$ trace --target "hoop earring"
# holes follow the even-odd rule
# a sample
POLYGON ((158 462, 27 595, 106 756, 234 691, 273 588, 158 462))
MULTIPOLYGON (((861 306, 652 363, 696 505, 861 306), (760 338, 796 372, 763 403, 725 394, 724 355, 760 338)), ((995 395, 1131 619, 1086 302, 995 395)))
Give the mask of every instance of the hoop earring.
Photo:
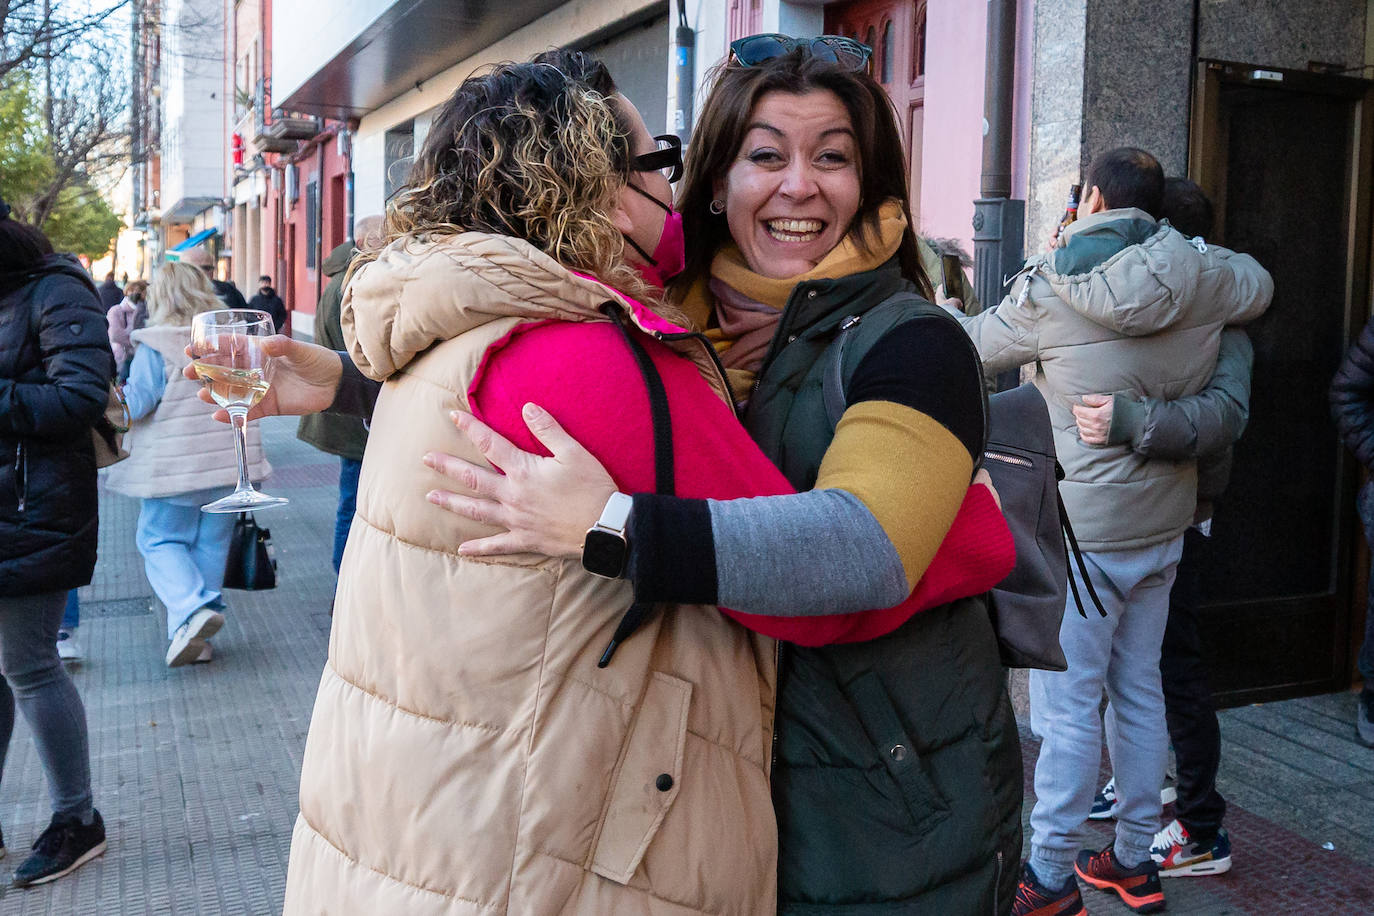
POLYGON ((714 199, 709 203, 709 211, 714 215, 720 215, 725 212, 726 206, 724 200, 714 199))

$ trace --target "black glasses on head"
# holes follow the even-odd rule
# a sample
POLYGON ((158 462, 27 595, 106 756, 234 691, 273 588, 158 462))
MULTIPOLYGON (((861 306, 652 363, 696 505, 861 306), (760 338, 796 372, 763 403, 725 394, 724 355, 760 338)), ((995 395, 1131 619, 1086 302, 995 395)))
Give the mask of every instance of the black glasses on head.
POLYGON ((851 71, 858 71, 866 69, 872 56, 872 48, 854 39, 838 35, 824 35, 813 38, 798 38, 776 33, 769 33, 743 37, 730 43, 730 50, 735 60, 745 67, 754 67, 772 59, 783 56, 799 48, 804 48, 815 58, 831 62, 844 69, 851 71))
POLYGON ((640 172, 663 171, 669 183, 677 182, 681 178, 683 167, 681 140, 678 136, 670 134, 653 137, 659 148, 654 151, 633 157, 630 161, 630 170, 640 172))

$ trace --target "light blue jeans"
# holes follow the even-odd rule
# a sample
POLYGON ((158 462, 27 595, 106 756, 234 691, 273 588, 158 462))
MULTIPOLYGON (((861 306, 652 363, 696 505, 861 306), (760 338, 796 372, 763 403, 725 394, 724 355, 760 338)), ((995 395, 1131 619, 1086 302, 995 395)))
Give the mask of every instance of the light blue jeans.
POLYGON ((236 516, 232 514, 212 514, 199 511, 200 502, 183 496, 166 499, 144 499, 137 524, 136 543, 145 563, 145 572, 154 592, 166 607, 168 639, 197 610, 207 605, 218 609, 223 607, 220 590, 223 579, 228 547, 236 516))
POLYGON ((1083 554, 1090 575, 1109 617, 1103 618, 1090 606, 1082 618, 1070 595, 1061 628, 1061 642, 1069 667, 1065 672, 1030 671, 1031 731, 1043 741, 1035 771, 1036 803, 1031 816, 1032 837, 1030 863, 1042 883, 1057 889, 1071 873, 1076 855, 1083 847, 1082 828, 1090 812, 1098 781, 1103 729, 1099 708, 1104 687, 1112 707, 1105 729, 1118 801, 1115 848, 1117 858, 1128 867, 1144 862, 1161 821, 1160 787, 1167 763, 1168 741, 1160 668, 1161 645, 1168 617, 1170 593, 1182 550, 1182 536, 1164 543, 1131 550, 1083 554))

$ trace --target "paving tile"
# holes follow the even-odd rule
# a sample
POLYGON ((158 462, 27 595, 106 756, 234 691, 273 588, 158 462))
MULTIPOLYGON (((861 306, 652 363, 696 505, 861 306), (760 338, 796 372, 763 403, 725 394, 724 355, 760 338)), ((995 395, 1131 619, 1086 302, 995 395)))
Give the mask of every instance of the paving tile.
MULTIPOLYGON (((85 661, 70 668, 87 709, 96 803, 105 817, 111 845, 105 856, 67 878, 27 892, 0 888, 0 916, 276 914, 280 911, 304 742, 327 645, 334 578, 330 565, 338 463, 294 439, 295 420, 262 420, 264 440, 276 471, 262 489, 289 497, 291 505, 257 516, 271 530, 280 568, 278 588, 264 592, 230 592, 227 626, 214 638, 215 662, 171 671, 164 666, 164 622, 156 609, 133 540, 139 503, 101 490, 100 563, 93 584, 82 590, 85 661)), ((1374 753, 1353 741, 1354 697, 1348 692, 1222 712, 1224 750, 1219 785, 1231 806, 1227 822, 1235 843, 1236 866, 1226 877, 1166 881, 1170 913, 1216 916, 1316 913, 1333 916, 1374 914, 1374 753)), ((16 728, 0 789, 0 823, 11 846, 10 867, 50 818, 45 781, 22 718, 16 728)), ((1084 896, 1094 916, 1130 912, 1114 898, 1089 889, 1084 896)), ((1038 744, 1022 727, 1028 818, 1033 800, 1030 785, 1038 744)), ((1112 825, 1086 824, 1085 841, 1099 847, 1110 841, 1112 825)))

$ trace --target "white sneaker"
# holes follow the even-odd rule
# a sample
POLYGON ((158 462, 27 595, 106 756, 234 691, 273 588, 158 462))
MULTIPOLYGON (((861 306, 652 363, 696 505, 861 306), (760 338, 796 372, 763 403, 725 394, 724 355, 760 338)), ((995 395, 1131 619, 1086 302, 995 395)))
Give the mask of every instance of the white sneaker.
POLYGON ((60 629, 58 633, 57 649, 60 660, 79 660, 83 658, 83 650, 77 638, 77 631, 75 627, 70 629, 60 629))
POLYGON ((194 662, 205 648, 205 640, 214 635, 222 627, 225 618, 222 614, 208 607, 202 607, 175 631, 166 655, 166 664, 170 669, 194 662))

